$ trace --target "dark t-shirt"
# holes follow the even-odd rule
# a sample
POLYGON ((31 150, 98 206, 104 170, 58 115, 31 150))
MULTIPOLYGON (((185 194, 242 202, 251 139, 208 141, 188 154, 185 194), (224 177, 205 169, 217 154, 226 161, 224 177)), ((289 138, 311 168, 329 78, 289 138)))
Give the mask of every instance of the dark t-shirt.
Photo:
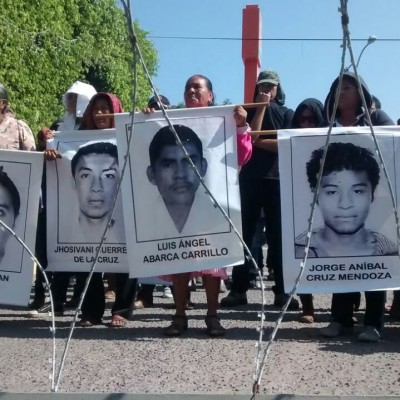
MULTIPOLYGON (((277 165, 278 155, 279 154, 258 148, 254 146, 253 149, 252 156, 248 163, 241 168, 241 178, 252 179, 260 179, 271 178, 271 170, 277 165)), ((286 107, 278 105, 274 102, 272 102, 266 111, 264 117, 261 129, 264 130, 269 130, 290 129, 294 112, 286 107)), ((254 115, 254 110, 251 110, 248 115, 248 121, 251 121, 254 115)), ((269 135, 268 138, 277 138, 277 135, 269 135)))

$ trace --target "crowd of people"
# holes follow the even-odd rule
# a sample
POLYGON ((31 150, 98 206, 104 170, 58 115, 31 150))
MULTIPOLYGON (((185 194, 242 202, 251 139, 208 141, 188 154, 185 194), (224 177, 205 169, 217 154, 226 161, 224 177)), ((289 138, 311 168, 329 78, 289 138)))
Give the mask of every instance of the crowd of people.
MULTIPOLYGON (((250 136, 250 131, 327 127, 332 119, 337 127, 368 126, 367 111, 362 105, 355 77, 350 71, 344 72, 336 114, 332 114, 339 78, 335 78, 323 105, 318 99, 308 98, 301 102, 294 111, 285 106, 285 94, 278 73, 268 70, 259 74, 254 92, 254 102, 263 104, 248 111, 243 106, 235 106, 233 115, 236 123, 243 238, 249 248, 254 248, 255 238, 265 234, 268 250, 265 268, 273 280, 274 306, 281 307, 290 299, 284 288, 282 256, 281 194, 280 187, 277 136, 250 136)), ((63 118, 37 134, 37 147, 33 135, 26 123, 17 119, 9 106, 9 96, 6 88, 0 84, 0 149, 42 151, 47 162, 52 162, 62 156, 56 149, 46 149, 46 140, 53 138, 56 131, 114 128, 113 114, 123 112, 119 99, 111 93, 99 93, 90 85, 76 81, 62 97, 66 110, 63 118)), ((190 300, 190 283, 201 277, 205 290, 207 305, 205 324, 207 334, 212 337, 224 336, 225 332, 217 313, 218 307, 232 308, 248 304, 247 293, 254 275, 253 265, 249 257, 245 257, 244 265, 233 267, 229 293, 217 303, 222 282, 228 279, 227 268, 222 268, 163 276, 165 297, 173 296, 176 311, 169 326, 164 329, 165 336, 182 336, 188 328, 187 310, 193 306, 190 300)), ((109 277, 109 296, 115 296, 110 327, 124 327, 131 316, 133 309, 152 306, 155 285, 141 284, 139 290, 137 280, 122 273, 109 277)), ((366 291, 366 307, 363 330, 358 337, 360 341, 375 342, 380 340, 386 311, 393 318, 400 319, 400 291, 395 291, 392 305, 386 304, 386 291, 366 291)), ((52 290, 55 306, 55 315, 62 315, 67 307, 77 307, 88 273, 54 272, 52 276, 52 290), (67 303, 67 290, 72 277, 75 281, 74 294, 67 303)), ((331 323, 320 331, 321 335, 330 338, 338 336, 355 325, 353 312, 360 306, 360 293, 336 293, 332 295, 331 323)), ((105 307, 105 295, 104 278, 101 273, 94 273, 81 308, 81 327, 102 324, 105 307)), ((193 75, 186 81, 183 94, 186 108, 211 107, 216 103, 212 82, 204 75, 193 75)), ((36 255, 43 268, 47 267, 46 244, 46 175, 43 169, 42 195, 37 228, 36 255)), ((372 96, 366 84, 362 80, 362 88, 373 126, 394 125, 393 121, 380 107, 379 101, 372 96)), ((310 248, 310 258, 330 252, 326 245, 326 237, 335 235, 343 239, 347 233, 340 231, 341 227, 326 224, 323 231, 317 232, 310 248)), ((45 301, 44 279, 38 273, 34 286, 34 297, 28 314, 32 317, 40 317, 49 313, 49 306, 45 301)), ((396 251, 377 237, 360 228, 358 229, 361 243, 373 255, 396 251)), ((299 322, 310 324, 315 322, 313 294, 302 294, 299 322)), ((161 108, 171 108, 166 96, 151 97, 144 113, 150 113, 161 108)), ((176 130, 187 151, 191 143, 190 134, 176 125, 176 130)), ((94 148, 81 155, 79 162, 84 162, 87 156, 105 156, 105 150, 99 154, 94 148)), ((355 174, 347 163, 332 171, 355 174)), ((300 236, 296 241, 296 251, 304 253, 305 243, 300 236)), ((288 310, 299 310, 300 304, 296 298, 291 298, 288 310)), ((169 148, 176 142, 167 128, 163 135, 164 142, 170 134, 169 148)), ((153 164, 149 168, 149 178, 154 180, 157 172, 153 164)), ((368 193, 372 202, 374 191, 373 186, 368 193)), ((81 209, 82 219, 86 217, 85 210, 81 209)), ((201 155, 198 167, 201 173, 201 155)), ((260 269, 264 266, 261 256, 260 269)), ((325 173, 327 179, 332 170, 325 173)), ((331 157, 336 158, 333 148, 331 157)), ((345 149, 337 149, 341 154, 345 149)), ((255 252, 259 252, 260 242, 255 252)))

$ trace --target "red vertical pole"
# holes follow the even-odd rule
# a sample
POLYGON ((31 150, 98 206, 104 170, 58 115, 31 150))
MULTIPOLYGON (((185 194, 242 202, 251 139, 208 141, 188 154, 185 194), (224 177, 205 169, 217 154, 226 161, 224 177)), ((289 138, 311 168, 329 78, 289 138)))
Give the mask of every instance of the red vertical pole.
POLYGON ((260 63, 261 41, 261 33, 262 29, 261 22, 261 14, 258 5, 246 5, 246 7, 243 11, 242 40, 242 57, 244 64, 244 99, 245 103, 253 102, 254 89, 261 64, 260 63))

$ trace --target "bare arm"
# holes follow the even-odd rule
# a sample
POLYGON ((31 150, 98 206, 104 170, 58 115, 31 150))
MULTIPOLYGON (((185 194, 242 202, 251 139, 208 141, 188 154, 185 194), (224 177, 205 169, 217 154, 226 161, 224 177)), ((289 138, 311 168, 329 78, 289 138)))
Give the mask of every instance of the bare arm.
MULTIPOLYGON (((270 93, 266 93, 262 92, 256 96, 255 101, 257 103, 263 102, 269 104, 265 104, 267 105, 261 107, 257 107, 253 118, 250 124, 252 131, 257 131, 261 130, 263 120, 265 113, 266 110, 269 105, 271 97, 270 93)), ((254 136, 253 139, 254 141, 257 140, 258 136, 254 136)))
MULTIPOLYGON (((270 93, 266 93, 261 92, 257 96, 255 100, 257 102, 264 102, 269 103, 263 107, 258 107, 255 112, 254 116, 250 124, 253 131, 257 131, 261 130, 262 124, 266 110, 269 106, 271 96, 270 93)), ((253 136, 253 146, 267 151, 276 153, 278 152, 277 139, 269 139, 262 136, 253 136)))
POLYGON ((268 151, 275 153, 279 152, 278 151, 278 143, 277 139, 271 139, 259 137, 253 142, 253 146, 268 151))

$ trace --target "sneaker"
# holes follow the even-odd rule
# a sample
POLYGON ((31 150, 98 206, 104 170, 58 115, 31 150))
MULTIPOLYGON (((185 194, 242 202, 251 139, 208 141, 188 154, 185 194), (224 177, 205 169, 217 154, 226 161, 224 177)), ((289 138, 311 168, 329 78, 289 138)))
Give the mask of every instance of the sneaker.
MULTIPOLYGON (((51 304, 47 304, 36 310, 32 310, 28 313, 28 317, 37 318, 41 318, 49 316, 51 316, 51 304)), ((64 311, 62 306, 55 306, 55 313, 54 311, 55 316, 62 316, 64 315, 64 311)))
MULTIPOLYGON (((274 302, 274 306, 282 308, 286 303, 290 295, 286 294, 275 294, 274 302)), ((287 310, 292 311, 294 311, 299 310, 300 306, 298 300, 292 297, 292 298, 288 306, 287 310)))
POLYGON ((173 298, 173 296, 171 290, 169 286, 166 286, 165 288, 164 286, 163 293, 162 297, 165 298, 173 298))
POLYGON ((343 331, 343 326, 341 323, 337 322, 331 322, 328 326, 320 329, 320 334, 325 337, 330 338, 336 337, 340 335, 343 331))
POLYGON ((378 330, 372 326, 365 326, 365 328, 363 332, 359 334, 358 339, 359 341, 364 342, 379 342, 380 338, 380 334, 378 330))
POLYGON ((234 307, 248 304, 247 297, 246 293, 239 293, 232 291, 225 298, 221 299, 220 303, 221 307, 234 307))

